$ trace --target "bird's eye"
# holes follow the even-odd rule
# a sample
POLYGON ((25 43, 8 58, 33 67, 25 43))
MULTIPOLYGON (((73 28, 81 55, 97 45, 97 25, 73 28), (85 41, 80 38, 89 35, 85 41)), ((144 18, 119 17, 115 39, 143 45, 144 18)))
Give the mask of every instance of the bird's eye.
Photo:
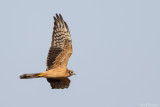
POLYGON ((71 74, 72 74, 72 71, 68 72, 71 74))

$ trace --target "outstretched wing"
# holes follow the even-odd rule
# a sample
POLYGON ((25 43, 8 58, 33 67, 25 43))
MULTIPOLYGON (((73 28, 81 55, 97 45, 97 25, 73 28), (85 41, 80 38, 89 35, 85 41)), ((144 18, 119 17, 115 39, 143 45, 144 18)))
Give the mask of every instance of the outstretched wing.
POLYGON ((47 80, 50 84, 53 90, 54 89, 61 89, 68 88, 70 84, 70 80, 66 77, 67 78, 47 78, 47 80))
POLYGON ((67 68, 67 64, 70 57, 72 53, 72 43, 70 34, 69 29, 66 23, 63 19, 61 15, 59 14, 58 16, 56 13, 56 17, 54 17, 55 22, 54 23, 54 28, 53 30, 51 46, 48 53, 47 62, 47 70, 52 69, 58 67, 63 67, 67 68))

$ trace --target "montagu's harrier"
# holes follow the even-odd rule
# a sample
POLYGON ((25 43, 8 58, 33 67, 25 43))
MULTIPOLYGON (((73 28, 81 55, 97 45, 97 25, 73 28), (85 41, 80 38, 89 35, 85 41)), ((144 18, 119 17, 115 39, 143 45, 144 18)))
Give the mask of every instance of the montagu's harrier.
POLYGON ((67 78, 73 75, 75 75, 75 72, 72 70, 67 69, 67 64, 70 57, 72 53, 72 43, 69 29, 66 23, 63 19, 61 15, 59 14, 58 16, 57 13, 55 18, 54 16, 54 27, 53 31, 52 38, 51 46, 48 53, 47 62, 47 68, 45 72, 40 73, 28 74, 24 74, 20 76, 21 79, 25 79, 36 78, 44 77, 48 79, 47 80, 51 85, 52 89, 61 89, 68 88, 70 83, 70 80, 67 78))

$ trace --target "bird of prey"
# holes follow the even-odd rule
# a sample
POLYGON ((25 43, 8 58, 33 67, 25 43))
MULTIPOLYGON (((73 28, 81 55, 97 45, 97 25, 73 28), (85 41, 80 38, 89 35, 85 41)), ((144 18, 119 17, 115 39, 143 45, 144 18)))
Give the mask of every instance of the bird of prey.
POLYGON ((70 83, 69 77, 76 74, 75 73, 73 70, 71 70, 67 69, 67 64, 70 57, 72 53, 72 42, 70 32, 68 26, 61 15, 62 14, 56 14, 56 18, 54 15, 54 26, 52 35, 52 39, 51 46, 48 53, 47 62, 47 68, 45 72, 30 74, 24 74, 20 76, 20 79, 24 79, 37 78, 43 77, 47 79, 47 80, 50 84, 53 90, 54 89, 61 89, 68 88, 70 83))

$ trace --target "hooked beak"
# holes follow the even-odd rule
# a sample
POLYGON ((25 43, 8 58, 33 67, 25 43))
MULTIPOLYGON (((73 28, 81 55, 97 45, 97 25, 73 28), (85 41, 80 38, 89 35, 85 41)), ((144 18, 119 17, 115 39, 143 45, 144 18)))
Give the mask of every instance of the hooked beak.
POLYGON ((75 71, 72 75, 76 75, 75 71))

